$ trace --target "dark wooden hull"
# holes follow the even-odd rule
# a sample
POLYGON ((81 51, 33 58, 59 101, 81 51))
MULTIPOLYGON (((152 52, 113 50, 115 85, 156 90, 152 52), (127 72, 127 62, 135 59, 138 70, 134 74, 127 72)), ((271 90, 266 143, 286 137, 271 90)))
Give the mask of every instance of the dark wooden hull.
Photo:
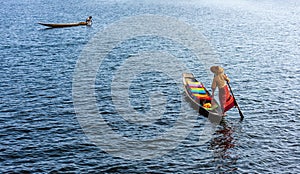
POLYGON ((211 96, 209 92, 204 86, 201 82, 197 81, 193 74, 189 73, 184 73, 183 76, 183 83, 186 96, 186 101, 187 99, 190 103, 193 109, 197 110, 199 113, 200 114, 206 117, 212 116, 217 117, 221 117, 221 110, 219 105, 217 101, 213 99, 214 100, 209 100, 211 99, 210 96, 211 96), (198 98, 193 95, 195 95, 192 91, 189 85, 190 82, 196 83, 194 82, 200 83, 203 87, 205 94, 203 93, 204 96, 209 96, 206 98, 198 98), (203 107, 204 103, 205 105, 207 103, 213 103, 212 107, 208 108, 203 107))
POLYGON ((38 23, 38 24, 49 27, 54 28, 58 28, 69 27, 80 26, 84 25, 88 25, 88 23, 86 22, 79 22, 77 23, 56 23, 58 24, 52 23, 38 23))

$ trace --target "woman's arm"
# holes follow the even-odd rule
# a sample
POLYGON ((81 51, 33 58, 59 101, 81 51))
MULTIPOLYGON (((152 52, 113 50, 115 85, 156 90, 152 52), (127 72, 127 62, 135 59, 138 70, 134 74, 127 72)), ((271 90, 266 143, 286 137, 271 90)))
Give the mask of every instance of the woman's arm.
POLYGON ((223 75, 223 76, 225 80, 226 80, 229 84, 230 80, 226 74, 223 75))
POLYGON ((212 88, 212 96, 214 96, 214 93, 217 86, 216 78, 214 77, 211 88, 212 88))

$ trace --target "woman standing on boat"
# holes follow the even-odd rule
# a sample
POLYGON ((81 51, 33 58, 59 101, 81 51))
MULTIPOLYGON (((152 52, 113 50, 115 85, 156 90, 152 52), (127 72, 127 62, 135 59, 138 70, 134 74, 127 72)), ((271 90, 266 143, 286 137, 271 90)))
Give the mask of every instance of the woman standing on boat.
POLYGON ((212 97, 214 97, 214 93, 216 89, 217 86, 219 90, 219 98, 223 116, 227 115, 224 113, 232 107, 232 103, 229 98, 231 98, 231 97, 226 81, 228 82, 230 81, 228 77, 224 74, 224 70, 222 67, 218 66, 213 66, 209 69, 214 73, 214 76, 211 88, 212 88, 212 97), (230 103, 226 103, 226 101, 230 101, 230 103))

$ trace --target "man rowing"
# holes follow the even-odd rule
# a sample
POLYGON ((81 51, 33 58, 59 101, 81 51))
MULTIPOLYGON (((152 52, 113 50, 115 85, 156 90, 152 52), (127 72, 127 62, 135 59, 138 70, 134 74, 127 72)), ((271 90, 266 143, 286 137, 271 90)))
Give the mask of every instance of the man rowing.
POLYGON ((86 24, 88 25, 92 25, 92 16, 89 16, 86 20, 86 24))

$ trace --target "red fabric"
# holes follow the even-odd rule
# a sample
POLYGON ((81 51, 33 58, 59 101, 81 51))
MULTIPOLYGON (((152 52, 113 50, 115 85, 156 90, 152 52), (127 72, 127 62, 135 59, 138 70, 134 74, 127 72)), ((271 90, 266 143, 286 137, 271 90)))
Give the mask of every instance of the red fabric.
POLYGON ((206 100, 210 101, 211 99, 211 97, 206 95, 202 95, 204 96, 194 96, 197 98, 201 100, 206 100))
POLYGON ((219 97, 220 103, 223 113, 227 111, 232 108, 232 107, 236 105, 235 104, 234 99, 230 93, 227 85, 223 87, 224 88, 219 89, 219 97))

